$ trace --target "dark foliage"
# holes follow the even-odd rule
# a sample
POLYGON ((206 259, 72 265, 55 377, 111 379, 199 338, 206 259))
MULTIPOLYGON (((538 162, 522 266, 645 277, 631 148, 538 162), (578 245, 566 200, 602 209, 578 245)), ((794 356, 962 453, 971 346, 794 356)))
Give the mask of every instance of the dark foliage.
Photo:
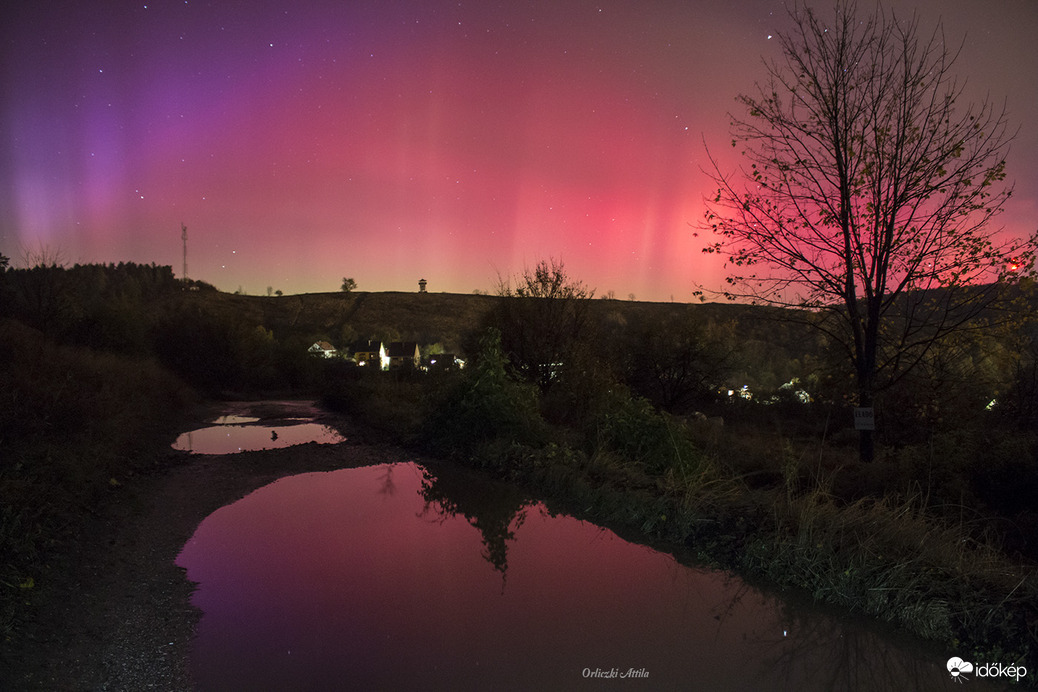
POLYGON ((685 319, 666 323, 647 321, 630 326, 625 367, 627 384, 635 391, 663 410, 675 413, 683 413, 693 409, 708 408, 717 401, 719 391, 736 369, 737 349, 731 326, 724 327, 711 323, 703 323, 690 314, 685 319))
POLYGON ((443 453, 467 455, 497 440, 505 440, 522 444, 537 444, 544 436, 544 426, 537 409, 537 396, 528 384, 515 382, 506 371, 507 361, 501 349, 500 333, 489 328, 480 340, 480 350, 474 362, 446 393, 441 400, 433 404, 423 436, 433 450, 443 453))
POLYGON ((40 265, 26 269, 12 269, 4 273, 3 302, 0 306, 3 316, 14 318, 60 341, 127 353, 141 353, 146 349, 147 305, 156 299, 182 289, 169 266, 121 263, 105 265, 76 265, 70 268, 54 265, 40 265))
POLYGON ((538 386, 542 392, 547 392, 558 379, 563 365, 577 349, 589 347, 592 340, 590 332, 589 304, 594 292, 567 275, 561 261, 540 261, 533 270, 528 270, 515 278, 515 286, 503 282, 499 290, 502 300, 491 317, 490 325, 499 330, 503 352, 508 359, 509 369, 523 379, 538 386))

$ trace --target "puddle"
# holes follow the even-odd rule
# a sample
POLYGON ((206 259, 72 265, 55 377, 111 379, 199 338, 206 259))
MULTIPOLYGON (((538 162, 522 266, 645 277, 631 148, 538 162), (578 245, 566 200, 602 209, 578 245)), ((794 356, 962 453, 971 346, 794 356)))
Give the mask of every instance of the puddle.
POLYGON ((311 417, 276 417, 263 424, 260 417, 235 413, 219 416, 211 426, 183 433, 173 444, 173 449, 199 454, 231 454, 240 452, 278 449, 311 442, 322 444, 336 444, 346 440, 334 428, 313 421, 311 417))
POLYGON ((434 472, 412 463, 402 463, 285 477, 217 511, 203 521, 176 560, 198 586, 191 601, 203 611, 190 658, 191 671, 200 689, 404 689, 416 690, 561 689, 600 692, 613 689, 804 690, 951 690, 954 685, 945 667, 949 653, 918 646, 914 640, 879 633, 857 621, 837 619, 752 588, 731 574, 681 565, 673 557, 629 542, 593 524, 549 512, 513 487, 443 465, 434 472))

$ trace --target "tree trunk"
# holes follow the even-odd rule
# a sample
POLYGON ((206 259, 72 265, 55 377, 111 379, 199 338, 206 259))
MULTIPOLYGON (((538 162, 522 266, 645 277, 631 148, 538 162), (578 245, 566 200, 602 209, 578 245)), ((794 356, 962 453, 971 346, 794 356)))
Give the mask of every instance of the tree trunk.
POLYGON ((859 459, 861 463, 866 464, 871 463, 874 458, 874 442, 872 430, 860 430, 859 445, 859 459))
MULTIPOLYGON (((870 371, 859 376, 859 386, 858 403, 859 407, 867 408, 874 406, 873 384, 874 376, 870 371)), ((870 464, 874 459, 874 430, 861 429, 859 433, 859 461, 863 464, 870 464)))

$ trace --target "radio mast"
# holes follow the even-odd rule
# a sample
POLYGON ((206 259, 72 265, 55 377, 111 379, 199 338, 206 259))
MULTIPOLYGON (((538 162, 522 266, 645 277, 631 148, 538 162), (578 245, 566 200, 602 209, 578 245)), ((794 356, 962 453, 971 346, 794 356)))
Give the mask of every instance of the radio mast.
POLYGON ((181 224, 182 230, 183 252, 183 267, 182 280, 186 283, 188 279, 187 256, 187 229, 183 222, 181 224))

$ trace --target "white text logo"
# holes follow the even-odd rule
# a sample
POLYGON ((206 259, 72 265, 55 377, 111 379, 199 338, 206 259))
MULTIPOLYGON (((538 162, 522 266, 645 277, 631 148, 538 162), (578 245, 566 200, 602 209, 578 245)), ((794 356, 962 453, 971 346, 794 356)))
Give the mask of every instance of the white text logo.
POLYGON ((947 662, 946 666, 953 680, 960 682, 968 680, 967 673, 972 673, 979 678, 989 678, 1006 677, 1013 678, 1018 682, 1027 675, 1027 670, 1024 666, 1010 665, 1006 666, 999 663, 973 664, 958 657, 952 657, 947 662))

